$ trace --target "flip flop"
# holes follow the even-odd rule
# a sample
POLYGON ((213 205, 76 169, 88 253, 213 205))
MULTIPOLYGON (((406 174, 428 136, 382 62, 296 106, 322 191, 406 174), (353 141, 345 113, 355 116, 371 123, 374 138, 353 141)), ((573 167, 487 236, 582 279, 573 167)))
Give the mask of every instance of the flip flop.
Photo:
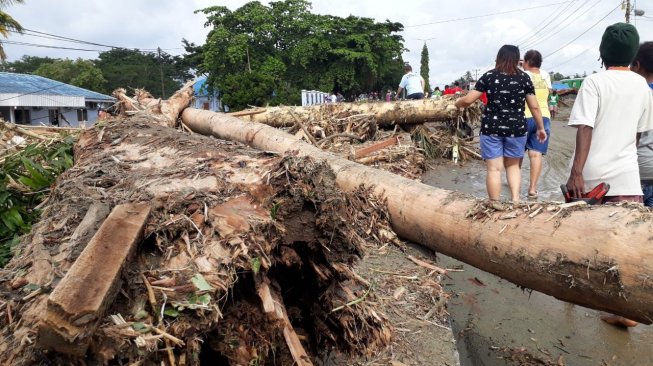
POLYGON ((528 193, 528 198, 531 199, 536 199, 538 198, 538 194, 537 192, 535 193, 528 193))

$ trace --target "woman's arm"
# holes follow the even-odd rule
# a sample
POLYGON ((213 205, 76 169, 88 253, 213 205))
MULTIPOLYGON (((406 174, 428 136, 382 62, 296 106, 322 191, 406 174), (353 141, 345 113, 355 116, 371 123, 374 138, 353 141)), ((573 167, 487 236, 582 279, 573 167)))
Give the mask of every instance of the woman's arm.
POLYGON ((457 99, 454 105, 458 108, 465 108, 469 106, 481 97, 482 93, 476 90, 473 90, 469 92, 469 93, 462 97, 457 99))

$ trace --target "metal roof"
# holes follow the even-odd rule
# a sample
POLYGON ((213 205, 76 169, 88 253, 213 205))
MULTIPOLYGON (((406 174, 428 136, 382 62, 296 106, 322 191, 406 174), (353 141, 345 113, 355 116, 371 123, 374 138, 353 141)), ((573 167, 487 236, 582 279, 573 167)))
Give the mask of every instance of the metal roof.
POLYGON ((89 101, 115 101, 113 97, 50 79, 35 75, 0 72, 0 94, 14 95, 17 94, 21 96, 34 95, 56 97, 82 97, 89 101))

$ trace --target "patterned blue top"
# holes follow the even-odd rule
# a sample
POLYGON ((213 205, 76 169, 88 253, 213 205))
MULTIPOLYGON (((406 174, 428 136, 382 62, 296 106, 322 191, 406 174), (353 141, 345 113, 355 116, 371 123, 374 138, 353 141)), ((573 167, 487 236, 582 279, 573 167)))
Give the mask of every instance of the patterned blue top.
POLYGON ((514 137, 525 136, 527 133, 527 126, 524 114, 525 99, 528 94, 535 95, 535 90, 533 84, 529 76, 525 73, 521 71, 513 75, 506 74, 493 69, 485 73, 478 81, 475 86, 475 90, 487 93, 488 102, 481 120, 481 134, 486 135, 502 137, 514 137))

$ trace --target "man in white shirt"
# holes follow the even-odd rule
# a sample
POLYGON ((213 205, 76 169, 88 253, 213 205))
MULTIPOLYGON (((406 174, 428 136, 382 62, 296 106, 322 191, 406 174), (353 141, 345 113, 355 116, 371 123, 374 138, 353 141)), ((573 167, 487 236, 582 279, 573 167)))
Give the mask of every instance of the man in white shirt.
POLYGON ((603 35, 600 48, 600 55, 607 70, 586 77, 580 89, 570 116, 569 125, 577 128, 576 144, 570 176, 566 185, 573 198, 580 198, 587 192, 602 182, 611 185, 608 194, 601 202, 633 201, 642 203, 642 192, 638 167, 636 137, 638 133, 653 129, 653 98, 645 79, 630 70, 629 66, 636 54, 639 44, 639 36, 634 26, 624 23, 618 23, 608 27, 603 35))
POLYGON ((407 94, 407 99, 424 99, 424 91, 425 81, 419 74, 412 71, 412 67, 410 65, 406 64, 404 68, 406 73, 402 78, 397 91, 397 99, 401 96, 402 91, 405 89, 407 94))

